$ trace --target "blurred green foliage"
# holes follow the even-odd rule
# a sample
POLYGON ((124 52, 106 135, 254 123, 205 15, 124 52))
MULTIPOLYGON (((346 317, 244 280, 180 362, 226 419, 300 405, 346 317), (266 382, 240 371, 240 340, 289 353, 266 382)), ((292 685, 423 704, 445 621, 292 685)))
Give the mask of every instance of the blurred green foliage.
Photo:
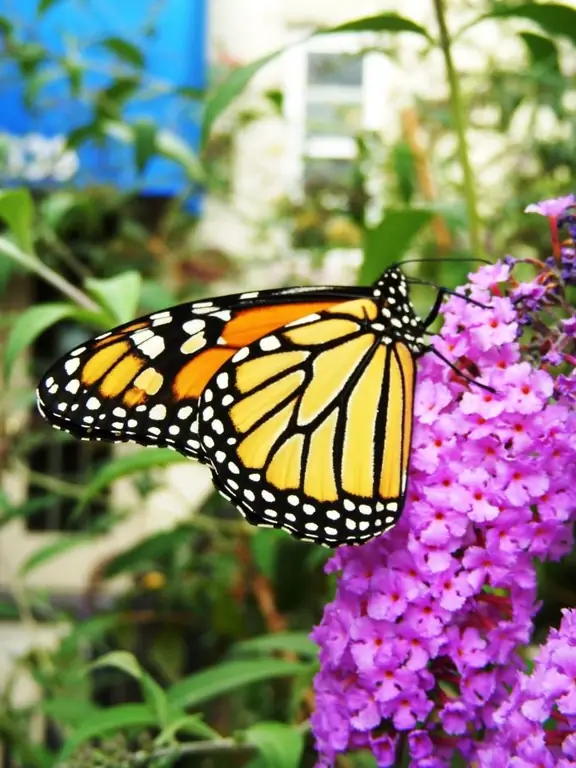
MULTIPOLYGON (((51 537, 25 560, 16 579, 0 600, 0 622, 19 619, 29 628, 45 623, 62 629, 55 648, 35 647, 17 660, 0 698, 0 739, 24 768, 76 768, 92 766, 248 766, 252 768, 294 768, 315 763, 307 719, 313 706, 311 682, 317 664, 308 633, 331 594, 333 581, 322 572, 327 553, 274 532, 247 529, 234 510, 214 493, 206 500, 182 499, 182 520, 102 559, 88 587, 70 605, 45 591, 28 587, 25 577, 60 554, 101 539, 139 510, 161 482, 162 468, 185 459, 167 450, 148 448, 107 457, 83 482, 29 470, 33 450, 72 442, 30 418, 36 371, 23 363, 58 323, 91 335, 137 315, 212 292, 212 285, 241 271, 230 254, 205 254, 196 242, 198 220, 184 210, 181 199, 149 200, 113 189, 62 187, 42 194, 16 188, 0 192, 0 291, 4 293, 5 314, 2 319, 4 383, 0 403, 0 455, 5 476, 28 474, 37 492, 24 499, 13 498, 8 485, 0 492, 0 534, 16 521, 28 522, 65 501, 71 508, 70 529, 51 537), (28 307, 12 300, 31 275, 50 294, 28 307), (137 500, 122 509, 107 491, 114 482, 130 480, 137 500), (21 705, 14 693, 22 675, 31 676, 41 693, 37 701, 21 705), (40 714, 47 724, 45 741, 30 743, 30 723, 40 714), (81 513, 95 501, 102 512, 85 522, 81 513), (107 585, 121 577, 121 589, 110 593, 107 585), (16 416, 20 429, 7 428, 16 416)), ((335 247, 363 248, 359 279, 371 282, 387 264, 410 252, 425 257, 462 257, 462 264, 437 261, 420 265, 422 277, 453 287, 466 278, 470 253, 465 200, 469 190, 451 182, 459 162, 455 149, 438 161, 433 148, 455 134, 457 117, 448 101, 417 100, 402 139, 391 145, 375 134, 357 135, 358 159, 351 184, 335 189, 320 182, 299 205, 287 200, 278 208, 278 217, 316 265, 335 247), (386 204, 370 222, 367 171, 384 179, 386 204), (414 135, 426 135, 426 152, 414 135)), ((508 250, 534 253, 545 234, 519 213, 527 203, 565 191, 575 174, 576 124, 560 52, 560 37, 576 43, 576 10, 559 4, 487 4, 474 23, 488 17, 533 22, 517 34, 526 48, 526 67, 519 71, 488 60, 481 72, 460 72, 470 129, 483 132, 477 116, 488 106, 493 114, 487 130, 507 136, 517 111, 526 107, 534 122, 542 109, 550 109, 564 128, 562 140, 535 138, 520 150, 503 207, 481 206, 484 253, 497 259, 508 250)), ((267 93, 261 110, 237 114, 233 128, 219 129, 216 121, 258 71, 278 54, 232 70, 205 98, 202 156, 198 157, 178 138, 148 120, 129 124, 121 119, 123 103, 146 84, 142 52, 129 40, 109 37, 101 43, 130 68, 95 96, 93 121, 67 136, 69 147, 106 134, 133 146, 133 163, 140 173, 157 152, 182 164, 191 183, 201 182, 210 195, 227 195, 235 126, 247 124, 282 108, 282 93, 267 93)), ((16 21, 0 18, 6 56, 17 64, 31 104, 37 96, 46 50, 21 38, 16 21)), ((390 12, 317 33, 370 30, 394 36, 415 34, 437 48, 436 32, 390 12)), ((50 62, 75 90, 81 90, 84 64, 80 56, 50 62)), ((361 753, 345 764, 359 768, 372 764, 361 753)), ((430 303, 430 292, 424 288, 414 296, 417 304, 430 303)), ((55 0, 39 0, 38 13, 46 12, 55 0)))

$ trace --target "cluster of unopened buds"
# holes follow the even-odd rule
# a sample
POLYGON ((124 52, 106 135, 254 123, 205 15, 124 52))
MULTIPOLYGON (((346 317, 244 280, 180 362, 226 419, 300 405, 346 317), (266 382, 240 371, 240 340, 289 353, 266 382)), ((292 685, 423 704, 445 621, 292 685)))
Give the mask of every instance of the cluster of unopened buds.
POLYGON ((480 768, 576 766, 576 617, 566 613, 562 627, 541 649, 532 676, 526 674, 526 657, 538 608, 536 560, 558 560, 572 550, 576 503, 576 379, 574 375, 576 322, 565 294, 576 277, 571 267, 576 239, 575 198, 571 196, 528 207, 549 218, 554 252, 549 261, 532 262, 539 270, 535 281, 518 282, 512 258, 470 274, 468 293, 474 304, 453 295, 444 305, 442 331, 430 343, 447 359, 466 362, 467 369, 478 370, 483 389, 461 379, 433 353, 419 360, 409 496, 401 521, 391 532, 357 548, 341 548, 326 566, 340 573, 336 595, 312 635, 320 649, 320 670, 315 681, 316 711, 311 719, 321 766, 332 766, 340 753, 370 749, 379 767, 402 765, 423 768, 450 766, 457 755, 463 764, 480 768), (559 238, 566 227, 569 244, 559 238))

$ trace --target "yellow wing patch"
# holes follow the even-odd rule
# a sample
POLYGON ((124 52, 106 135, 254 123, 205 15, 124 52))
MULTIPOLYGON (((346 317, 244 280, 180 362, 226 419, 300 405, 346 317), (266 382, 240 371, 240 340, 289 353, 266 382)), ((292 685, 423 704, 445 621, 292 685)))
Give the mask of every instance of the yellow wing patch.
POLYGON ((110 368, 114 365, 125 355, 130 351, 132 345, 127 341, 122 341, 113 343, 99 350, 87 361, 82 370, 81 378, 82 384, 86 387, 90 387, 107 373, 110 368))
POLYGON ((268 380, 281 373, 291 368, 301 364, 309 357, 309 353, 305 351, 295 351, 291 352, 284 352, 271 354, 267 356, 248 361, 242 364, 237 371, 236 380, 237 386, 241 393, 248 393, 268 380))
POLYGON ((245 466, 252 469, 259 469, 263 468, 269 457, 270 452, 277 441, 284 433, 287 428, 291 416, 295 407, 296 400, 294 398, 283 408, 265 421, 254 430, 240 444, 237 452, 240 459, 245 466))
POLYGON ((298 413, 298 425, 307 425, 321 414, 345 388, 353 374, 374 342, 375 338, 372 334, 364 334, 319 354, 313 362, 312 368, 313 372, 311 379, 302 396, 298 413))
POLYGON ((388 349, 380 345, 360 377, 349 398, 346 413, 346 427, 344 433, 342 468, 342 487, 346 492, 368 497, 373 496, 375 488, 374 474, 375 470, 375 448, 377 439, 376 428, 378 409, 382 393, 388 349))
POLYGON ((313 432, 310 439, 310 445, 305 472, 304 491, 308 496, 325 502, 334 501, 338 496, 338 491, 335 480, 334 459, 334 447, 339 411, 335 408, 330 415, 313 432))
POLYGON ((267 468, 266 477, 267 481, 275 487, 283 490, 294 489, 298 488, 301 480, 303 453, 305 440, 302 434, 297 433, 290 436, 286 442, 281 445, 274 455, 267 468))
MULTIPOLYGON (((122 393, 129 385, 141 369, 146 365, 146 361, 133 354, 128 354, 112 367, 110 371, 103 380, 99 388, 99 392, 103 397, 110 398, 115 397, 122 393)), ((85 368, 84 374, 87 373, 85 368)))
POLYGON ((305 376, 302 370, 296 370, 275 382, 268 385, 245 398, 232 407, 230 414, 237 433, 244 433, 250 430, 258 421, 266 416, 277 404, 281 403, 297 390, 304 381, 305 376))

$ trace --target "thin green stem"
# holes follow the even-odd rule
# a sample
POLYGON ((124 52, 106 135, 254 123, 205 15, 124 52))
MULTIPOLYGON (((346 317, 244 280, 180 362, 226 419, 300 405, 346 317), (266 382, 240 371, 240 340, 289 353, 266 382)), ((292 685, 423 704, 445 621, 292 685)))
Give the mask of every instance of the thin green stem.
POLYGON ((84 498, 84 489, 82 485, 66 482, 50 476, 27 469, 27 477, 30 482, 47 490, 62 496, 78 499, 84 498))
POLYGON ((246 743, 240 743, 234 739, 230 738, 222 738, 222 739, 207 741, 202 741, 186 744, 181 744, 170 747, 159 749, 152 752, 142 752, 134 754, 130 760, 130 766, 146 766, 150 765, 151 761, 170 759, 175 759, 186 755, 199 754, 212 754, 220 752, 253 752, 257 749, 254 745, 246 743))
POLYGON ((89 296, 71 284, 46 265, 36 257, 23 251, 12 242, 4 237, 0 237, 0 252, 17 263, 36 274, 54 287, 74 302, 79 306, 91 312, 100 313, 101 309, 89 296))
POLYGON ((440 45, 444 58, 450 93, 451 108, 455 124, 458 141, 458 155, 463 174, 464 195, 466 202, 469 226, 469 233, 471 250, 475 257, 480 258, 484 255, 481 240, 481 224, 478 212, 477 199, 474 176, 470 162, 466 136, 467 124, 458 75, 455 68, 452 56, 450 35, 447 26, 444 0, 433 0, 440 33, 440 45))

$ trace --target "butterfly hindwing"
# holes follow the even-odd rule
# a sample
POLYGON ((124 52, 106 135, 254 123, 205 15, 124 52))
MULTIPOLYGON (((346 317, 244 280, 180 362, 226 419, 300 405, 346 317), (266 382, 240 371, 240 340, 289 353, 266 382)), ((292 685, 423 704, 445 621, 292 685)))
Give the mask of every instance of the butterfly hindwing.
POLYGON ((382 324, 378 305, 372 298, 351 300, 298 319, 238 350, 210 381, 200 400, 199 428, 202 445, 211 466, 215 484, 252 524, 282 528, 295 536, 331 546, 362 542, 384 531, 397 521, 404 503, 411 436, 415 367, 415 352, 382 324))
POLYGON ((180 305, 125 324, 82 345, 52 366, 40 383, 37 394, 39 410, 52 425, 85 439, 169 446, 189 457, 204 460, 198 437, 197 410, 198 399, 210 379, 240 348, 311 311, 322 310, 359 293, 362 289, 337 289, 320 287, 256 292, 180 305))

